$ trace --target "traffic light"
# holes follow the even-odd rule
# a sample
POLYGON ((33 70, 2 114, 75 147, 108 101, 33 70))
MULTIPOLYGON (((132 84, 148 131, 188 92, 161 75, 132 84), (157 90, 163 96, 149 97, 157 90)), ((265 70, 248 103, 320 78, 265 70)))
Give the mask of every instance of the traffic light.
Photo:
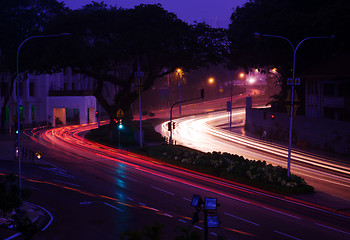
POLYGON ((99 112, 97 111, 95 111, 95 117, 98 118, 99 114, 99 112))
POLYGON ((169 120, 168 125, 168 131, 171 131, 172 130, 171 126, 171 122, 169 120))
POLYGON ((272 113, 270 116, 271 120, 274 120, 275 118, 275 114, 272 113))
POLYGON ((175 122, 173 122, 173 129, 175 129, 175 122))
POLYGON ((123 129, 123 127, 122 120, 120 119, 118 127, 119 129, 123 129))

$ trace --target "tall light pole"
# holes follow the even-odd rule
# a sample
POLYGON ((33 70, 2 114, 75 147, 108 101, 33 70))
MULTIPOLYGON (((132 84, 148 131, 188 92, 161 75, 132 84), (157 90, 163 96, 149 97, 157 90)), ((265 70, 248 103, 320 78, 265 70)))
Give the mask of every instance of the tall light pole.
POLYGON ((255 38, 256 37, 261 37, 259 36, 266 37, 270 37, 283 39, 287 41, 291 46, 293 50, 293 62, 292 77, 292 81, 289 85, 293 86, 292 87, 291 93, 290 114, 289 135, 288 157, 287 170, 287 175, 288 179, 290 176, 290 172, 291 152, 292 130, 292 126, 294 105, 294 86, 296 85, 295 78, 295 69, 296 53, 300 45, 305 41, 311 39, 326 39, 335 37, 333 36, 324 36, 308 37, 302 40, 298 43, 296 47, 294 46, 290 40, 282 36, 265 34, 258 33, 254 33, 255 38))
MULTIPOLYGON (((183 72, 181 68, 178 68, 177 71, 179 78, 179 102, 183 101, 182 100, 182 82, 183 72)), ((179 114, 181 118, 182 112, 182 107, 180 102, 179 107, 179 114)))
POLYGON ((32 36, 27 38, 22 42, 18 48, 17 53, 17 72, 16 81, 17 107, 17 120, 18 140, 17 138, 18 146, 18 178, 19 184, 18 182, 19 190, 19 195, 21 198, 21 188, 22 190, 21 181, 21 166, 20 139, 20 105, 19 86, 19 53, 21 48, 24 43, 32 39, 37 38, 60 37, 58 36, 68 36, 71 34, 69 33, 60 33, 62 34, 50 35, 44 35, 32 36))
POLYGON ((140 78, 144 76, 144 72, 142 72, 140 71, 139 56, 138 57, 137 61, 138 63, 138 70, 136 74, 138 79, 138 83, 139 99, 139 126, 140 124, 139 143, 141 149, 143 145, 142 123, 142 119, 141 104, 141 82, 140 78))

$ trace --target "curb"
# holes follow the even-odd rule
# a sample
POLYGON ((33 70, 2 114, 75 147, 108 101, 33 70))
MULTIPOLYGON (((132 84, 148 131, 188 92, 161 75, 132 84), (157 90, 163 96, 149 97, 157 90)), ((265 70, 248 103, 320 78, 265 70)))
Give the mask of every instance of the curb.
MULTIPOLYGON (((49 227, 53 220, 54 219, 52 215, 49 211, 42 207, 38 205, 32 203, 26 202, 25 201, 23 205, 29 206, 30 209, 28 210, 34 211, 37 213, 37 217, 33 221, 37 227, 37 232, 42 231, 44 231, 49 227)), ((5 240, 9 240, 16 239, 22 235, 20 232, 18 232, 4 239, 5 240)))

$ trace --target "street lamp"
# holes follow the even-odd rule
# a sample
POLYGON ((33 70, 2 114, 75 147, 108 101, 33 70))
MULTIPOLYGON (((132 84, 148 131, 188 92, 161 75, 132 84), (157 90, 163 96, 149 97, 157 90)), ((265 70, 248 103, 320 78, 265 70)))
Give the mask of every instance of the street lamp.
MULTIPOLYGON (((182 92, 181 94, 182 86, 182 82, 183 72, 181 68, 179 68, 176 70, 179 77, 179 85, 178 83, 179 89, 179 102, 183 101, 182 100, 182 92)), ((179 107, 179 114, 181 118, 182 111, 181 113, 182 107, 180 102, 179 107)))
POLYGON ((17 117, 18 141, 18 165, 19 191, 19 195, 21 198, 21 172, 20 145, 20 106, 19 87, 19 52, 23 44, 28 41, 35 38, 46 38, 51 37, 68 36, 71 34, 69 33, 60 33, 62 34, 50 35, 42 35, 32 36, 27 38, 22 42, 18 48, 17 53, 17 70, 16 83, 17 91, 16 89, 17 99, 17 117))
POLYGON ((291 94, 290 113, 289 137, 288 155, 287 176, 289 179, 290 175, 290 171, 291 151, 292 129, 293 111, 294 87, 297 83, 295 81, 295 67, 296 53, 300 45, 305 41, 311 39, 325 39, 334 38, 334 35, 330 36, 324 36, 308 37, 302 40, 298 43, 296 47, 294 47, 294 46, 290 40, 282 36, 265 34, 258 33, 254 33, 254 36, 258 38, 262 36, 263 37, 267 37, 278 38, 286 40, 291 46, 293 50, 293 65, 291 86, 292 86, 291 94))

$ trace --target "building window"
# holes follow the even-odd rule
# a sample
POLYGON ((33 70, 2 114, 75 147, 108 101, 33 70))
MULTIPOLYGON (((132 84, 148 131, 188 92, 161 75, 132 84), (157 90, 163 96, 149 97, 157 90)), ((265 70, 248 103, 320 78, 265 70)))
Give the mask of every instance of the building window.
POLYGON ((34 121, 35 121, 35 105, 32 105, 31 108, 31 120, 34 121))
POLYGON ((1 82, 0 86, 1 90, 0 88, 0 93, 1 95, 0 96, 3 96, 4 97, 8 95, 8 83, 6 82, 1 82))
POLYGON ((349 92, 350 87, 350 83, 342 83, 338 85, 338 88, 339 96, 344 97, 349 97, 350 95, 350 90, 349 92))
MULTIPOLYGON (((23 86, 24 86, 23 82, 19 82, 19 97, 23 97, 23 86)), ((16 85, 16 97, 17 95, 17 83, 16 85)))
POLYGON ((35 95, 35 87, 34 82, 30 82, 29 85, 29 95, 30 97, 34 97, 35 95))
POLYGON ((335 84, 326 83, 328 84, 324 84, 323 87, 324 96, 335 96, 335 84))

